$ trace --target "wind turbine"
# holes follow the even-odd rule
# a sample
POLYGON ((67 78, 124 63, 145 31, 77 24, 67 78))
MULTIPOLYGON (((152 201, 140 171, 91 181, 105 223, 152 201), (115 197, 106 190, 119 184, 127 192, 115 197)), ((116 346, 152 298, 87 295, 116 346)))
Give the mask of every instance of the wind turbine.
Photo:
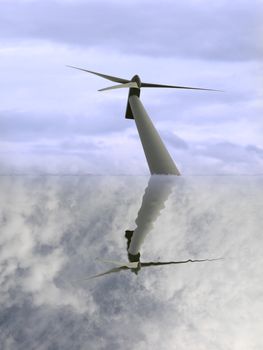
POLYGON ((141 88, 168 88, 194 90, 217 91, 221 91, 219 90, 209 89, 197 87, 167 85, 142 82, 139 76, 135 75, 129 80, 92 71, 72 66, 68 66, 68 67, 96 75, 100 77, 119 84, 101 89, 98 91, 103 91, 124 88, 128 88, 129 90, 128 98, 125 116, 126 119, 134 119, 136 124, 141 141, 148 164, 151 175, 155 174, 164 175, 180 175, 179 171, 163 142, 147 113, 140 99, 140 94, 141 88))
POLYGON ((125 116, 126 119, 134 119, 136 124, 141 141, 148 164, 151 175, 143 197, 142 204, 136 219, 137 228, 133 231, 126 230, 125 235, 127 242, 127 250, 129 262, 118 262, 110 260, 103 260, 101 261, 115 265, 115 268, 89 278, 88 279, 94 278, 124 270, 131 270, 137 274, 140 269, 145 267, 175 264, 180 264, 201 262, 218 260, 222 259, 190 259, 178 261, 158 262, 140 262, 140 248, 146 236, 151 230, 162 209, 165 207, 165 203, 171 192, 174 182, 174 176, 162 177, 157 175, 175 175, 179 177, 180 173, 164 144, 146 111, 140 99, 140 92, 141 88, 168 88, 197 90, 214 91, 221 91, 217 90, 195 87, 167 85, 148 83, 142 82, 139 76, 135 75, 129 80, 92 71, 72 66, 67 66, 69 67, 96 75, 119 84, 98 90, 103 91, 122 88, 129 88, 128 98, 125 116))

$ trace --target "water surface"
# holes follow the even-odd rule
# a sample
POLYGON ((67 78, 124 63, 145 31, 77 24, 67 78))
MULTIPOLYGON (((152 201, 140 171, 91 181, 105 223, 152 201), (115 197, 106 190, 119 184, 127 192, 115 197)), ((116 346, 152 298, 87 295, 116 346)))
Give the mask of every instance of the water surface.
POLYGON ((0 338, 3 349, 173 349, 261 349, 263 345, 261 334, 263 327, 263 284, 262 280, 263 258, 262 250, 263 242, 262 228, 263 224, 263 176, 253 176, 175 177, 170 184, 160 188, 149 189, 149 176, 1 176, 0 181, 1 196, 0 275, 1 328, 0 338), (140 270, 137 275, 128 269, 89 280, 87 278, 115 267, 96 259, 128 262, 127 241, 124 231, 138 231, 138 226, 144 237, 139 241, 140 262, 177 261, 192 259, 210 259, 224 257, 220 261, 159 266, 149 266, 140 270))

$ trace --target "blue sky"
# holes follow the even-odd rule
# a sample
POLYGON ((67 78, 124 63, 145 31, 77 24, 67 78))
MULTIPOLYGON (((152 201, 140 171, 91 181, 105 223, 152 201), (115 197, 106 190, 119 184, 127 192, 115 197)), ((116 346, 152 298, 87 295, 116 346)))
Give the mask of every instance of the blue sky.
POLYGON ((168 84, 199 86, 224 90, 224 93, 166 90, 142 91, 142 100, 178 166, 183 174, 263 173, 262 70, 262 1, 225 1, 211 2, 202 0, 180 1, 44 1, 1 1, 0 28, 1 58, 0 62, 1 82, 0 107, 0 161, 2 173, 19 172, 148 174, 147 166, 134 122, 124 119, 127 91, 98 92, 97 90, 108 85, 107 81, 65 67, 69 64, 126 78, 138 73, 144 81, 168 84))

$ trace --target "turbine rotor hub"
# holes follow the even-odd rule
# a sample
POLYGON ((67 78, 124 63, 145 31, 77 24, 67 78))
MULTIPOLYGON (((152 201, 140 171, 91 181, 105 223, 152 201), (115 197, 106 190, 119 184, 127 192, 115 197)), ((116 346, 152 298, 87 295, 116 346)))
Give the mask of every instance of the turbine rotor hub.
POLYGON ((134 75, 132 79, 131 80, 132 82, 136 82, 139 88, 141 88, 141 80, 139 76, 138 75, 134 75))

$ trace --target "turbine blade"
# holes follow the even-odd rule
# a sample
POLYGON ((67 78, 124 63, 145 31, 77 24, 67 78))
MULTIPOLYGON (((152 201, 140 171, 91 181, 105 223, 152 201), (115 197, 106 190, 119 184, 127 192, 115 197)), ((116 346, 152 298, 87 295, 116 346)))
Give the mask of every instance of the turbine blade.
POLYGON ((121 268, 137 268, 139 262, 120 262, 112 260, 110 260, 96 259, 102 262, 111 264, 118 266, 121 268))
POLYGON ((127 82, 129 83, 125 83, 118 85, 111 86, 106 88, 100 89, 97 91, 104 91, 113 89, 126 88, 135 88, 139 89, 139 88, 136 82, 127 82))
POLYGON ((205 262, 214 261, 223 260, 223 258, 218 258, 214 259, 191 259, 180 261, 161 262, 155 262, 141 263, 141 267, 156 266, 164 265, 175 264, 195 263, 198 262, 205 262))
POLYGON ((74 282, 78 281, 82 281, 89 280, 100 277, 105 275, 119 272, 127 268, 125 267, 117 267, 119 268, 114 268, 98 274, 85 278, 74 280, 74 282))
POLYGON ((92 71, 91 71, 84 69, 69 65, 66 66, 72 68, 79 70, 93 74, 101 77, 108 80, 119 83, 125 83, 129 82, 129 80, 113 76, 107 75, 100 73, 92 71))
POLYGON ((185 89, 200 90, 211 91, 224 92, 221 90, 210 89, 204 88, 195 87, 181 86, 168 85, 158 84, 146 83, 142 82, 141 85, 141 87, 158 88, 170 88, 185 89))

